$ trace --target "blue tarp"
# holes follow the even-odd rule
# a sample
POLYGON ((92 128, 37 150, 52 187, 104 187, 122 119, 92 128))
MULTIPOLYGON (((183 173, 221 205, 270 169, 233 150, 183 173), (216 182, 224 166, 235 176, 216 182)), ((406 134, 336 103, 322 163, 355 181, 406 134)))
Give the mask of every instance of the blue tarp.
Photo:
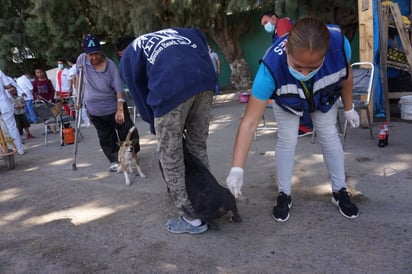
MULTIPOLYGON (((374 31, 373 52, 375 69, 374 92, 374 113, 376 117, 385 117, 385 113, 382 82, 381 78, 380 67, 380 54, 379 50, 380 46, 380 41, 379 12, 378 8, 377 1, 373 1, 373 33, 374 31)), ((410 0, 395 0, 391 2, 399 3, 398 4, 402 15, 410 15, 410 0)), ((388 77, 395 77, 400 75, 400 71, 395 69, 388 69, 388 77)))
POLYGON ((373 62, 375 66, 374 92, 374 113, 376 117, 385 117, 385 112, 383 96, 383 90, 380 69, 380 52, 379 50, 380 46, 380 42, 379 13, 378 8, 377 1, 373 1, 373 30, 374 34, 373 49, 373 62))

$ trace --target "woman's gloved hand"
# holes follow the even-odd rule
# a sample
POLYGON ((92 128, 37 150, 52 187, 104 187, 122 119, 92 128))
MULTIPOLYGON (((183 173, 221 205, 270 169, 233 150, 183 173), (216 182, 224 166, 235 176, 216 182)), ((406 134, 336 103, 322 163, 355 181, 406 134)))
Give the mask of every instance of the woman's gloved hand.
POLYGON ((345 119, 347 120, 351 127, 355 128, 359 127, 360 121, 359 114, 352 108, 351 110, 345 111, 344 112, 345 119))
POLYGON ((241 190, 242 184, 243 186, 243 181, 244 169, 239 167, 232 167, 226 181, 227 186, 231 193, 237 198, 241 195, 242 195, 241 190))

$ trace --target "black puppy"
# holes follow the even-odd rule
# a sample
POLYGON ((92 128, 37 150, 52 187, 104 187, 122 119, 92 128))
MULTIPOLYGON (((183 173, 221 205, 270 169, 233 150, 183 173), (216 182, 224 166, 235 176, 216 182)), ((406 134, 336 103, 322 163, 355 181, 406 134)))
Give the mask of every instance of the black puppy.
MULTIPOLYGON (((185 208, 183 208, 184 212, 191 218, 197 218, 201 219, 209 224, 210 228, 218 230, 219 228, 215 221, 217 219, 225 215, 231 210, 234 215, 230 217, 230 221, 235 222, 241 222, 241 218, 238 212, 235 198, 228 189, 220 185, 215 178, 202 162, 188 150, 184 140, 183 141, 185 172, 185 184, 188 196, 193 206, 193 212, 191 212, 185 208)), ((164 179, 163 170, 159 160, 159 166, 164 179)), ((170 192, 168 187, 168 192, 170 192)))
POLYGON ((215 221, 217 219, 227 214, 228 211, 232 211, 233 215, 230 220, 234 222, 241 222, 241 218, 238 212, 235 198, 228 189, 219 184, 216 179, 201 161, 188 150, 184 140, 183 142, 185 170, 185 183, 189 199, 192 203, 194 212, 187 212, 187 210, 183 209, 188 216, 198 218, 203 220, 209 224, 211 228, 219 229, 215 221))

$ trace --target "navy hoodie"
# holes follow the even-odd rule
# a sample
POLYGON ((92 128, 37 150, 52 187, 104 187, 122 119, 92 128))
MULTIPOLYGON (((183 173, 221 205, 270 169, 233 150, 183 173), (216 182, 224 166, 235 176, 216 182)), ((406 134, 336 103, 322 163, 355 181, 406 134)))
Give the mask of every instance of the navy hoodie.
POLYGON ((120 75, 127 85, 143 120, 151 124, 151 133, 154 133, 154 117, 161 117, 196 94, 209 90, 214 91, 217 79, 214 68, 209 55, 207 43, 205 36, 200 30, 191 28, 170 28, 142 35, 135 39, 124 52, 120 61, 120 75))

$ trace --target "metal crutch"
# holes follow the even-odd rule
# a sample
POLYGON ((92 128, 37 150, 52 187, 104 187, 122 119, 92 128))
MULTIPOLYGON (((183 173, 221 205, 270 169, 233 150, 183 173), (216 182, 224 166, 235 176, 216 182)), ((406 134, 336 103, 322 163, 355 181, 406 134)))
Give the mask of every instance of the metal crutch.
POLYGON ((78 69, 77 90, 76 102, 75 129, 75 139, 73 157, 73 161, 72 168, 73 170, 77 170, 76 162, 77 158, 77 151, 79 139, 80 136, 81 138, 81 133, 79 132, 81 115, 83 100, 83 80, 84 76, 83 65, 79 65, 78 69))

